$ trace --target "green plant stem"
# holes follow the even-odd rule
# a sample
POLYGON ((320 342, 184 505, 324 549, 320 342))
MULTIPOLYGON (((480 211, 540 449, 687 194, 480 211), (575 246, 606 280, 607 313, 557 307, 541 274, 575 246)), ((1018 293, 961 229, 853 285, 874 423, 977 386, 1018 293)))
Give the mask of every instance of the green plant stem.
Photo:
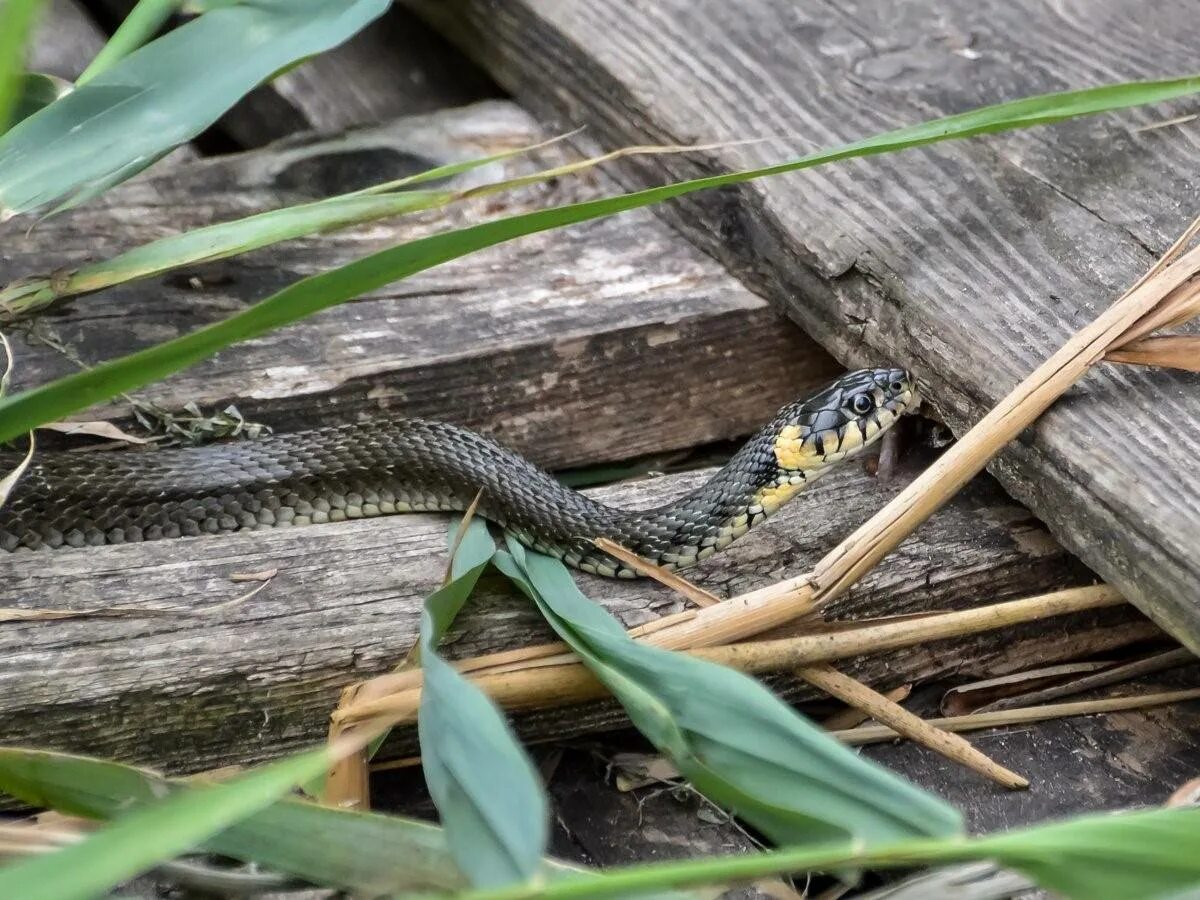
POLYGON ((858 845, 804 846, 755 854, 644 864, 566 879, 561 881, 455 894, 455 900, 595 900, 599 898, 643 896, 648 891, 687 887, 741 883, 778 874, 872 868, 895 868, 989 859, 1033 876, 1043 885, 1071 897, 1095 900, 1191 896, 1185 892, 1200 883, 1200 864, 1193 855, 1200 809, 1159 809, 1118 815, 1098 814, 973 839, 957 836, 906 841, 867 850, 858 845), (1130 878, 1107 878, 1106 863, 1130 878), (1172 835, 1179 835, 1174 847, 1165 846, 1172 835))
POLYGON ((128 14, 114 33, 77 79, 76 84, 81 86, 128 55, 151 39, 180 5, 179 0, 140 0, 128 14))
POLYGON ((0 4, 0 135, 4 132, 10 124, 22 89, 25 46, 36 23, 43 0, 3 0, 0 4))

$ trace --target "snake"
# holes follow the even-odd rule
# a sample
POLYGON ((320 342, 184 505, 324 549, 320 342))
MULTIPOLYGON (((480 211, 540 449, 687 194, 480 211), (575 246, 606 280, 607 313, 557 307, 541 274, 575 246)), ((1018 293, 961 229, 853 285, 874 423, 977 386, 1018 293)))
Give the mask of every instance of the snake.
MULTIPOLYGON (((521 455, 479 433, 448 422, 420 419, 386 418, 196 447, 108 453, 50 452, 37 455, 0 511, 0 547, 8 551, 78 548, 287 526, 291 527, 409 512, 464 511, 477 500, 477 512, 529 547, 583 571, 604 577, 633 578, 642 573, 596 547, 595 538, 608 538, 648 562, 672 571, 685 569, 709 558, 773 515, 817 477, 875 443, 902 416, 920 406, 920 393, 908 371, 898 368, 870 368, 846 373, 810 397, 790 403, 740 446, 726 464, 695 489, 659 507, 635 511, 609 506, 569 487, 521 455)), ((0 451, 0 472, 14 471, 23 454, 0 451)))

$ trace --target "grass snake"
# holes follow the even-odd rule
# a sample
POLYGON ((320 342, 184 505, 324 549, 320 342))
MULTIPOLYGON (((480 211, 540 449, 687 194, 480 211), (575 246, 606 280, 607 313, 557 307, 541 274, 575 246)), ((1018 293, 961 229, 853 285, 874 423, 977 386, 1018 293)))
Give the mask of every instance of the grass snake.
MULTIPOLYGON (((480 514, 504 527, 526 545, 590 573, 613 577, 635 577, 636 573, 592 544, 594 537, 608 537, 642 557, 670 569, 684 569, 716 553, 774 513, 828 467, 861 452, 921 401, 913 381, 903 369, 879 368, 850 372, 809 398, 785 406, 703 485, 666 505, 644 511, 612 508, 569 488, 521 456, 472 431, 446 422, 411 419, 381 420, 193 448, 121 453, 47 453, 37 456, 0 512, 0 547, 7 550, 77 547, 341 520, 403 512, 463 510, 481 491, 480 514)), ((17 452, 0 452, 0 474, 15 468, 21 457, 17 452)))

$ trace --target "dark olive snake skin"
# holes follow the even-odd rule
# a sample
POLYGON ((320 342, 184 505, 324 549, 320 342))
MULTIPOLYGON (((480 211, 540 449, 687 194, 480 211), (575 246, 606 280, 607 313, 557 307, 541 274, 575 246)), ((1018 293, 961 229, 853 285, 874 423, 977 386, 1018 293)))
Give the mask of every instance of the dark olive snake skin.
MULTIPOLYGON (((523 543, 588 572, 611 577, 635 577, 635 572, 593 546, 594 537, 608 537, 649 561, 680 570, 714 554, 773 513, 826 467, 860 452, 920 401, 908 373, 897 368, 850 372, 810 399, 787 405, 701 487, 665 506, 640 512, 611 508, 570 489, 519 455, 474 432, 448 423, 419 420, 386 420, 272 436, 265 439, 149 452, 39 454, 0 513, 0 548, 10 551, 132 542, 285 525, 301 525, 403 512, 464 510, 481 490, 480 514, 504 527, 523 543)), ((14 469, 22 455, 0 452, 0 474, 14 469)))

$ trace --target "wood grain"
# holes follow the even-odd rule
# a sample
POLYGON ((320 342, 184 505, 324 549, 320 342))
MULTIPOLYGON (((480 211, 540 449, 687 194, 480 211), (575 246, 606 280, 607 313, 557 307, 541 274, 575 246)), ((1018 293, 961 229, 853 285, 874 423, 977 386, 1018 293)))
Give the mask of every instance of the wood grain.
MULTIPOLYGON (((1136 129, 1197 109, 1193 99, 1156 108, 843 164, 687 199, 662 208, 672 223, 778 304, 845 364, 886 359, 911 366, 952 428, 959 433, 1137 277, 1195 215, 1197 128, 1193 123, 1147 131, 1136 129)), ((754 165, 974 106, 1054 90, 1192 71, 1200 26, 1181 0, 1147 6, 1134 0, 870 3, 841 0, 803 7, 777 0, 591 4, 577 0, 458 0, 445 4, 415 3, 536 112, 590 128, 606 144, 792 136, 792 141, 714 151, 699 161, 657 159, 621 169, 631 184, 754 165)), ((1200 483, 1191 475, 1200 446, 1200 375, 1102 366, 992 466, 1006 488, 1043 518, 1059 539, 1193 649, 1200 649, 1200 609, 1193 586, 1200 580, 1200 483)))
MULTIPOLYGON (((750 433, 784 404, 833 378, 839 367, 804 334, 651 214, 541 235, 439 267, 291 326, 238 345, 138 394, 175 410, 191 400, 208 410, 234 403, 246 416, 282 430, 386 415, 446 418, 491 432, 546 466, 564 467, 676 449, 750 433)), ((529 117, 510 103, 491 103, 409 119, 327 140, 309 137, 229 158, 208 160, 122 186, 82 209, 39 223, 26 238, 22 222, 0 227, 0 281, 102 258, 163 235, 424 170, 428 167, 529 145, 543 136, 529 117)), ((408 239, 492 217, 595 196, 615 186, 596 174, 282 245, 231 260, 188 269, 85 297, 43 315, 38 323, 89 363, 127 353, 229 316, 292 281, 408 239)), ((39 384, 75 370, 68 358, 36 341, 17 341, 14 389, 39 384)), ((536 161, 514 160, 475 171, 457 182, 464 187, 531 171, 536 161)), ((125 414, 120 405, 91 410, 78 418, 125 414)), ((563 161, 565 149, 540 156, 542 165, 563 161)))
POLYGON ((104 44, 107 37, 82 7, 73 0, 52 0, 43 10, 38 28, 29 44, 26 68, 30 71, 52 75, 73 82, 104 44))
POLYGON ((385 122, 404 116, 436 111, 500 96, 500 91, 490 78, 411 12, 395 6, 348 42, 314 58, 256 90, 222 119, 221 128, 243 147, 256 147, 299 131, 314 130, 330 133, 352 126, 385 122))
MULTIPOLYGON (((412 515, 311 527, 9 556, 0 585, 0 607, 93 608, 97 606, 183 607, 199 614, 11 623, 0 627, 0 723, 8 741, 147 762, 175 772, 267 758, 322 738, 341 686, 392 667, 415 639, 421 600, 441 582, 448 528, 444 517, 412 515), (203 615, 202 608, 243 595, 248 586, 231 575, 279 569, 276 579, 250 600, 203 615)), ((1012 504, 989 479, 981 478, 917 534, 888 565, 874 572, 833 608, 832 615, 846 618, 965 606, 1042 591, 1089 578, 1028 513, 1012 504)), ((852 466, 826 477, 776 519, 697 569, 699 583, 724 597, 804 570, 828 547, 910 479, 923 460, 914 456, 895 481, 881 483, 852 466)), ((844 671, 882 687, 953 673, 982 675, 1102 650, 1147 637, 1146 626, 1127 606, 953 642, 953 653, 936 644, 843 663, 844 671)), ((459 657, 527 645, 550 637, 535 611, 494 576, 487 579, 445 642, 448 655, 459 657)), ((580 584, 629 626, 681 609, 679 598, 653 583, 585 578, 580 584)), ((610 703, 522 716, 517 725, 529 739, 602 729, 625 721, 610 703)), ((654 502, 694 485, 706 472, 640 481, 595 492, 610 502, 630 506, 654 502)), ((784 675, 772 682, 789 696, 814 696, 784 675)), ((402 731, 388 753, 411 756, 414 735, 402 731)))

